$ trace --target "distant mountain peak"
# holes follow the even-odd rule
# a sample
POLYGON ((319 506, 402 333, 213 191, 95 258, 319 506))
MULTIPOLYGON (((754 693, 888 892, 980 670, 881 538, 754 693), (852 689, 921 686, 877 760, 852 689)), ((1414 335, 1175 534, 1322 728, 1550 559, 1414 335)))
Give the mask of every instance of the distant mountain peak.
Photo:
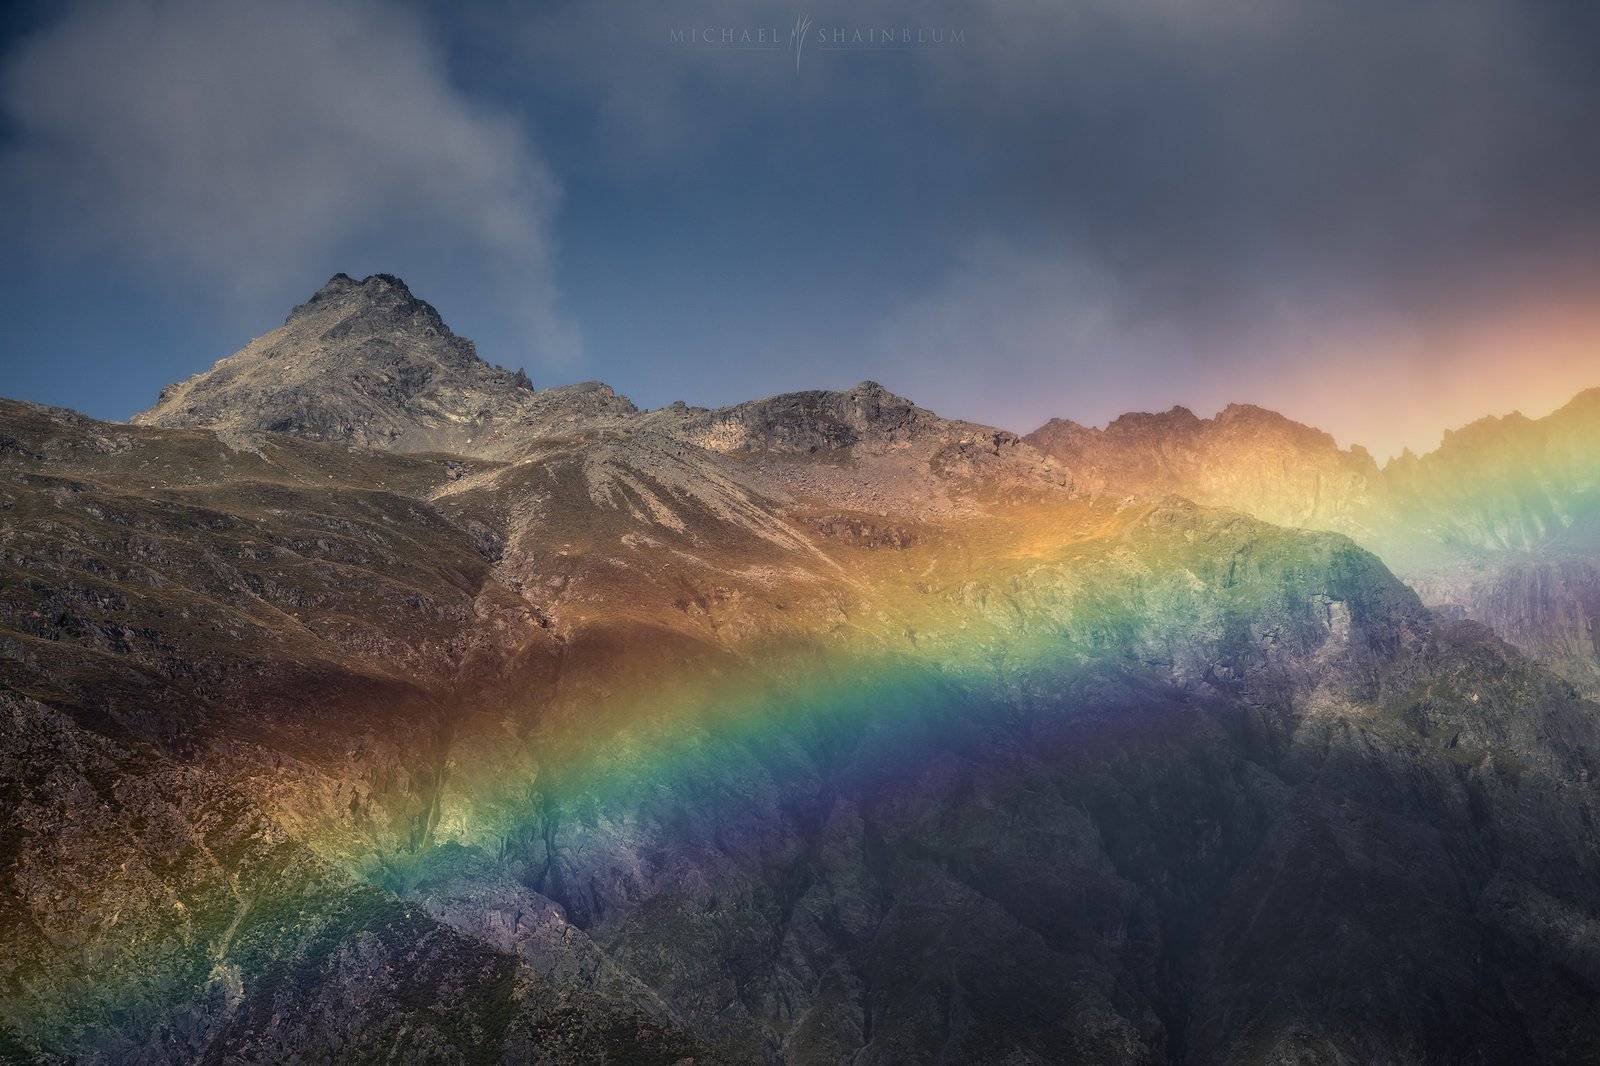
POLYGON ((360 282, 343 272, 337 272, 329 280, 312 298, 314 300, 339 294, 352 288, 359 286, 360 282))
POLYGON ((291 316, 305 312, 331 301, 354 294, 370 299, 392 297, 398 300, 412 300, 416 299, 402 279, 390 274, 375 274, 359 280, 343 272, 337 272, 304 303, 295 308, 291 316))
POLYGON ((1214 418, 1201 418, 1182 405, 1160 413, 1134 412, 1122 415, 1100 430, 1054 419, 1023 439, 1061 462, 1084 490, 1140 494, 1155 499, 1175 493, 1204 504, 1241 510, 1280 524, 1342 526, 1370 495, 1379 470, 1365 449, 1341 450, 1329 434, 1252 403, 1228 404, 1214 418))
MULTIPOLYGON (((373 274, 359 281, 340 271, 305 302, 295 307, 286 320, 285 325, 305 316, 325 314, 336 308, 346 316, 364 320, 365 325, 372 328, 417 330, 455 337, 438 312, 431 304, 414 296, 404 281, 395 275, 383 273, 373 274)), ((466 354, 476 355, 468 340, 457 338, 468 350, 466 354)))
POLYGON ((1175 405, 1164 412, 1126 412, 1110 422, 1103 432, 1115 436, 1150 433, 1187 432, 1200 428, 1203 421, 1188 408, 1180 405, 1175 405))
POLYGON ((1592 407, 1600 409, 1600 386, 1596 386, 1584 390, 1575 395, 1562 409, 1564 411, 1582 409, 1592 407))
POLYGON ((1293 421, 1279 412, 1253 403, 1234 402, 1227 404, 1217 415, 1215 421, 1246 421, 1284 423, 1293 421))
POLYGON ((433 306, 415 297, 402 279, 383 272, 358 280, 341 271, 290 313, 283 325, 202 373, 163 390, 156 404, 133 420, 144 424, 213 426, 239 432, 286 432, 310 438, 410 451, 464 449, 489 426, 521 417, 532 402, 533 388, 525 373, 492 366, 479 357, 472 342, 453 333, 433 306))
POLYGON ((313 295, 310 302, 338 296, 354 290, 361 290, 375 293, 384 292, 398 292, 408 297, 413 296, 404 280, 395 275, 387 273, 376 273, 359 280, 342 271, 334 274, 325 285, 313 295))
POLYGON ((340 271, 293 311, 282 326, 200 374, 163 390, 156 404, 134 421, 154 425, 206 425, 238 432, 277 432, 403 451, 433 450, 503 455, 545 432, 567 432, 644 418, 643 426, 717 451, 810 452, 849 448, 867 442, 907 441, 930 429, 927 439, 973 427, 943 419, 869 379, 843 391, 815 390, 785 394, 713 411, 680 405, 645 414, 602 382, 589 382, 538 392, 522 370, 506 371, 480 359, 471 341, 453 334, 433 306, 415 296, 401 278, 383 272, 359 279, 340 271))

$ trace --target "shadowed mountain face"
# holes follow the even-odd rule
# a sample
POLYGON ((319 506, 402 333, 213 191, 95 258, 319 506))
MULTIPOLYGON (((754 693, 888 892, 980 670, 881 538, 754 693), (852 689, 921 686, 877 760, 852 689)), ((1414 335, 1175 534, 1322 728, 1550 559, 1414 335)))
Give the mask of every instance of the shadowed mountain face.
MULTIPOLYGON (((1078 453, 935 415, 868 382, 846 393, 800 393, 725 409, 639 411, 600 385, 541 391, 483 364, 396 280, 335 280, 279 330, 170 393, 130 427, 18 403, 0 402, 0 800, 0 1055, 51 1062, 1343 1062, 1580 1061, 1600 1053, 1600 987, 1599 708, 1479 624, 1433 613, 1374 556, 1341 534, 1288 528, 1166 495, 1202 473, 1216 491, 1267 491, 1276 459, 1210 466, 1214 439, 1251 442, 1279 459, 1320 439, 1264 411, 1129 427, 1123 456, 1076 428, 1078 453)), ((1338 452, 1317 469, 1381 502, 1393 473, 1338 452)), ((1283 522, 1370 512, 1319 498, 1281 502, 1283 522)))

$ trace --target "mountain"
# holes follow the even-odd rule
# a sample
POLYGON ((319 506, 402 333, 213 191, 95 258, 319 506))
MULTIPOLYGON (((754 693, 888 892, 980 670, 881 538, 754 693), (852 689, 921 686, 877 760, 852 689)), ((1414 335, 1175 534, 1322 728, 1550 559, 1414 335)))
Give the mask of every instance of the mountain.
POLYGON ((1086 491, 1121 492, 1156 497, 1174 493, 1204 504, 1241 511, 1276 524, 1360 533, 1382 494, 1380 471, 1364 449, 1340 450, 1330 436, 1257 406, 1230 404, 1213 419, 1201 419, 1182 406, 1161 414, 1127 413, 1100 430, 1054 419, 1023 439, 1063 462, 1086 491))
MULTIPOLYGON (((254 344, 192 404, 169 397, 131 426, 0 400, 0 943, 0 1057, 47 1062, 216 1062, 1103 1063, 1580 1061, 1600 1050, 1600 839, 1600 708, 1478 623, 1433 612, 1374 555, 1340 533, 1288 528, 1171 495, 1169 485, 1125 491, 1008 433, 938 416, 871 383, 720 408, 639 411, 597 387, 535 391, 486 367, 434 371, 496 398, 467 430, 452 384, 401 397, 371 386, 394 355, 444 366, 442 326, 415 310, 334 360, 321 337, 338 319, 401 300, 382 277, 338 287, 325 327, 254 344), (272 413, 293 405, 316 415, 273 430, 272 413), (330 414, 369 411, 368 439, 330 414)), ((1250 412, 1227 432, 1284 441, 1296 432, 1250 412)))
POLYGON ((1600 548, 1600 528, 1593 523, 1600 501, 1600 389, 1590 389, 1547 417, 1531 420, 1517 413, 1503 418, 1486 418, 1446 435, 1439 449, 1419 458, 1408 455, 1390 464, 1385 472, 1399 507, 1410 521, 1428 524, 1440 541, 1466 550, 1592 552, 1600 548))
POLYGON ((813 483, 834 501, 871 508, 913 483, 917 492, 896 499, 901 506, 947 511, 967 506, 944 490, 955 480, 970 485, 981 468, 986 493, 1067 483, 1059 466, 1004 431, 939 417, 869 381, 845 392, 806 391, 715 410, 677 405, 646 413, 600 382, 538 390, 525 377, 490 365, 478 357, 472 343, 452 333, 432 306, 414 297, 400 279, 380 273, 359 281, 338 273, 279 327, 201 374, 163 391, 155 406, 133 417, 134 425, 212 428, 250 448, 255 434, 274 433, 401 452, 445 452, 484 459, 520 459, 563 436, 582 435, 595 444, 589 455, 630 453, 627 462, 651 467, 670 455, 726 455, 767 493, 785 498, 813 483), (925 487, 916 476, 930 464, 948 475, 925 487), (815 460, 847 455, 854 461, 847 468, 815 460))
POLYGON ((490 365, 478 357, 473 344, 450 331, 432 306, 414 297, 401 279, 381 273, 358 282, 341 272, 290 314, 284 324, 203 373, 164 390, 154 407, 133 417, 134 424, 175 427, 206 425, 237 433, 284 432, 305 438, 406 451, 484 452, 528 426, 560 425, 567 418, 634 414, 633 405, 602 385, 576 386, 539 399, 523 371, 514 373, 490 365))
POLYGON ((1214 419, 1202 420, 1180 408, 1162 415, 1126 415, 1100 430, 1055 419, 1023 439, 1066 465, 1080 486, 1099 493, 1174 494, 1283 525, 1346 533, 1384 559, 1433 606, 1461 611, 1554 666, 1591 693, 1600 692, 1600 429, 1600 390, 1595 388, 1545 418, 1488 418, 1446 435, 1439 449, 1420 457, 1407 453, 1379 469, 1363 449, 1340 450, 1328 435, 1259 408, 1231 405, 1214 419))

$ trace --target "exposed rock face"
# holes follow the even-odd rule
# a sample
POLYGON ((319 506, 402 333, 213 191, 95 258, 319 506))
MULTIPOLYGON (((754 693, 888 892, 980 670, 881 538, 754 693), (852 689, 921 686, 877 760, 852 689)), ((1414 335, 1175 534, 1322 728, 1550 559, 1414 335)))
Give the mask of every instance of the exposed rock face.
POLYGON ((103 425, 63 412, 3 402, 0 422, 28 448, 0 467, 0 573, 0 792, 4 805, 4 878, 0 885, 0 1052, 20 1061, 343 1061, 392 1056, 421 1061, 484 1059, 556 1063, 631 1056, 668 1063, 699 1052, 647 993, 619 994, 570 941, 530 964, 502 944, 454 931, 438 914, 370 883, 361 856, 423 848, 434 833, 461 673, 483 657, 502 662, 541 640, 524 600, 491 576, 499 540, 485 527, 451 522, 424 498, 464 463, 348 450, 270 433, 246 451, 210 432, 103 425), (583 979, 553 983, 550 971, 579 968, 583 979))
MULTIPOLYGON (((336 420, 271 432, 229 396, 267 386, 260 348, 204 400, 231 415, 215 428, 105 425, 65 412, 0 401, 0 1055, 49 1062, 420 1062, 1119 1063, 1581 1061, 1600 1052, 1600 708, 1472 622, 1439 617, 1352 540, 1114 488, 1075 492, 1065 464, 1008 434, 941 418, 871 385, 711 410, 637 411, 602 386, 510 391, 468 434, 451 389, 399 401, 353 365, 284 379, 328 411, 372 410, 381 450, 348 447, 336 420)), ((1142 457, 1096 459, 1164 493, 1241 438, 1282 457, 1318 442, 1260 412, 1237 411, 1217 427, 1172 414, 1182 446, 1131 422, 1142 457)), ((443 362, 451 340, 391 287, 339 282, 284 329, 394 309, 370 355, 443 362)), ((1561 599, 1535 583, 1500 593, 1504 617, 1547 617, 1561 599)), ((1274 465, 1238 458, 1214 491, 1263 492, 1274 465)), ((1327 459, 1323 487, 1366 466, 1350 456, 1327 459)), ((451 371, 499 397, 492 369, 451 371)), ((1294 514, 1343 514, 1302 498, 1294 514)), ((146 421, 181 420, 167 399, 146 421)))

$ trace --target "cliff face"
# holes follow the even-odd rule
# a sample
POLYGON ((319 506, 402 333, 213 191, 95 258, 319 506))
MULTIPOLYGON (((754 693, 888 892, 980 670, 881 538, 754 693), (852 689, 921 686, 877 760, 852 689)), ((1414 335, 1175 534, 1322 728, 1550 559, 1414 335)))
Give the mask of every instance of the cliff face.
MULTIPOLYGON (((961 1062, 1521 1061, 1581 1058, 1600 1048, 1600 851, 1591 775, 1600 756, 1600 709, 1476 624, 1434 615, 1373 556, 1339 534, 1287 529, 1185 501, 1082 490, 1081 471, 1008 434, 938 417, 869 383, 845 393, 803 393, 717 411, 636 412, 594 387, 538 391, 456 454, 408 454, 435 417, 392 403, 381 424, 404 427, 383 451, 227 421, 220 428, 110 425, 31 405, 0 403, 0 671, 6 726, 1 732, 0 1053, 45 1061, 961 1062)), ((1249 412, 1227 431, 1284 442, 1296 432, 1249 412)), ((394 344, 409 351, 439 340, 424 315, 394 344)), ((1242 464, 1233 484, 1256 484, 1271 467, 1242 464)), ((353 404, 342 377, 319 410, 353 404)))

